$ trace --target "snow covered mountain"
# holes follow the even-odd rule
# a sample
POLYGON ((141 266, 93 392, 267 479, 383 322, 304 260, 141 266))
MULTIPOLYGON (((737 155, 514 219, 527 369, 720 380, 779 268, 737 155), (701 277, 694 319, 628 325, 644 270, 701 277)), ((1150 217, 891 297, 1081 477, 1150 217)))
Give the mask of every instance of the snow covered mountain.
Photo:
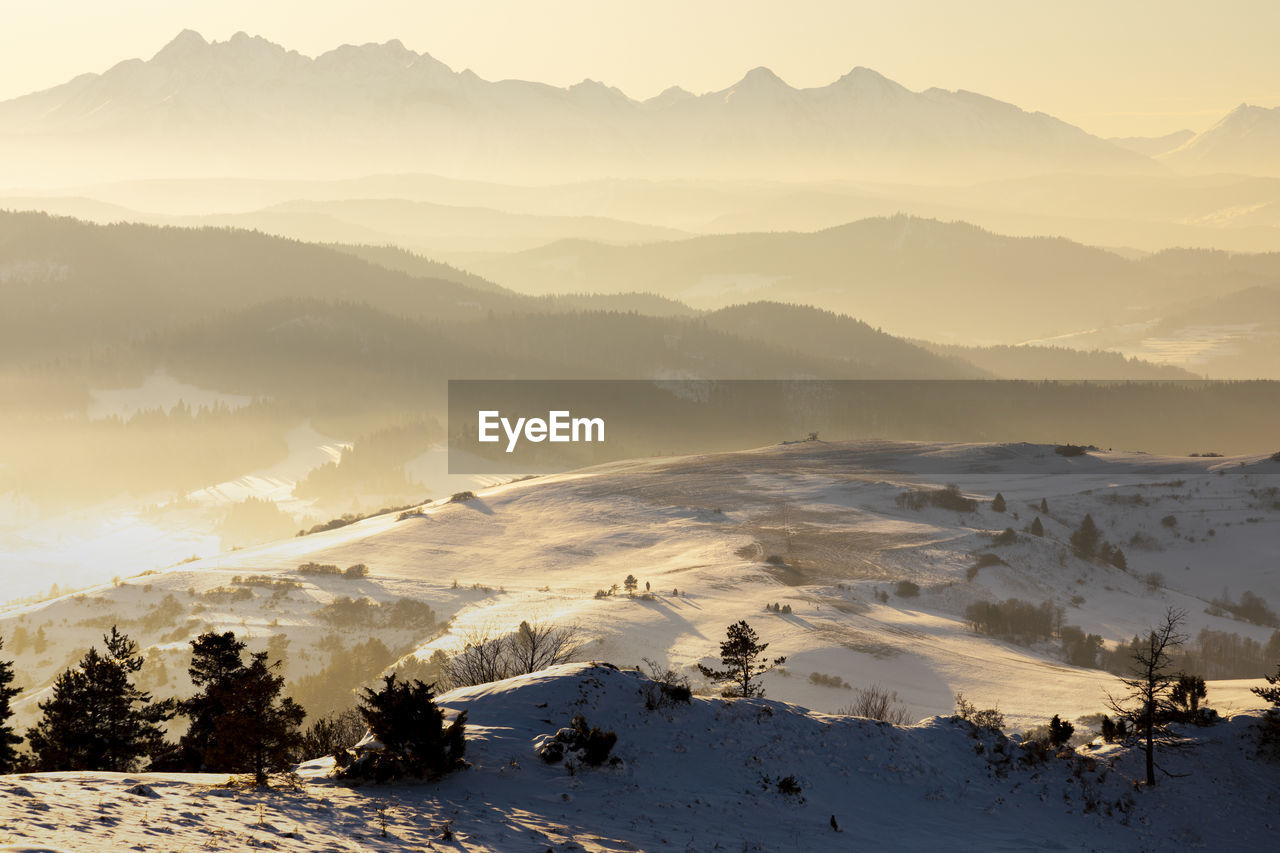
POLYGON ((1053 118, 966 91, 911 91, 867 68, 858 68, 824 88, 794 89, 766 68, 753 69, 729 89, 696 95, 675 88, 642 103, 591 79, 566 88, 515 80, 487 82, 468 70, 458 72, 397 42, 340 47, 313 59, 244 32, 214 44, 186 30, 149 60, 129 59, 100 74, 84 74, 63 85, 0 104, 0 151, 25 157, 22 174, 0 175, 15 184, 162 175, 308 176, 413 170, 490 179, 575 179, 604 176, 789 177, 880 177, 919 182, 1052 172, 1158 172, 1150 160, 1053 118))
POLYGON ((1200 173, 1223 173, 1280 176, 1280 107, 1268 108, 1242 103, 1210 128, 1188 140, 1180 146, 1159 156, 1160 160, 1181 171, 1200 173))

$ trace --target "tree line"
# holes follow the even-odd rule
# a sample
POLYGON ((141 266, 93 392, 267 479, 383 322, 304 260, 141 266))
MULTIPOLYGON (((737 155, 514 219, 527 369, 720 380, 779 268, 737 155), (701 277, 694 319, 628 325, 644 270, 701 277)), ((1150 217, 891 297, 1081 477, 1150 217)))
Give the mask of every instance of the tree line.
POLYGON ((57 675, 48 698, 39 703, 40 717, 22 736, 13 729, 11 701, 18 695, 12 661, 0 661, 0 774, 18 771, 136 771, 224 772, 247 775, 258 785, 266 785, 273 774, 289 771, 297 762, 329 754, 336 754, 341 775, 375 779, 438 776, 461 765, 464 747, 465 711, 446 726, 443 713, 435 704, 434 685, 387 676, 380 689, 365 688, 356 710, 316 721, 307 731, 301 728, 307 711, 284 693, 285 680, 266 650, 245 654, 247 644, 232 632, 207 632, 192 640, 189 675, 196 692, 191 697, 158 700, 138 687, 136 678, 145 663, 136 642, 115 627, 103 637, 103 648, 91 647, 76 665, 57 675), (376 758, 357 759, 349 752, 368 728, 381 747, 376 758), (188 720, 187 730, 173 741, 166 736, 166 724, 178 717, 188 720), (25 737, 27 752, 18 751, 25 737))

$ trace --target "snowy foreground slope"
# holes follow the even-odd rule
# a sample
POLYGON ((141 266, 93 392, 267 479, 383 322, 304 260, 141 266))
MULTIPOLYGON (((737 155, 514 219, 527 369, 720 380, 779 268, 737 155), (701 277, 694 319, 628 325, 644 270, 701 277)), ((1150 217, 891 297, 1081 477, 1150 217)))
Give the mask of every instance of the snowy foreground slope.
POLYGON ((349 787, 328 778, 328 758, 303 765, 298 789, 268 792, 228 788, 224 776, 171 774, 46 774, 0 777, 0 845, 71 851, 285 850, 630 851, 636 850, 731 851, 912 850, 1033 850, 1271 849, 1280 801, 1280 764, 1256 755, 1256 717, 1241 715, 1211 729, 1195 730, 1196 747, 1162 762, 1171 774, 1188 774, 1144 791, 1132 782, 1141 776, 1140 756, 1112 747, 1038 758, 1011 740, 956 719, 932 718, 902 729, 860 718, 828 716, 768 699, 738 700, 695 697, 692 703, 649 712, 640 693, 647 681, 639 674, 591 664, 571 664, 498 683, 448 692, 441 701, 450 711, 468 709, 468 768, 436 784, 349 787), (545 764, 534 753, 537 740, 567 724, 574 713, 617 733, 617 765, 595 768, 545 764), (782 793, 778 783, 790 776, 799 792, 782 793))

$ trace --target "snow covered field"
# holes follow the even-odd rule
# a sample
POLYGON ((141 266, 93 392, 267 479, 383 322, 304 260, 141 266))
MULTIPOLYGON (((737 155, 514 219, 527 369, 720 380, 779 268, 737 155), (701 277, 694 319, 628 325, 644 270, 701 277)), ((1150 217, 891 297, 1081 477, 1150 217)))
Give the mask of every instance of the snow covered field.
MULTIPOLYGON (((205 629, 231 630, 259 645, 286 640, 289 683, 321 672, 336 640, 348 647, 375 637, 402 660, 455 650, 472 630, 507 632, 526 619, 577 625, 588 640, 585 658, 634 667, 647 657, 692 674, 693 664, 713 663, 727 625, 745 618, 787 663, 764 678, 767 700, 728 704, 706 697, 665 717, 644 711, 632 674, 577 669, 449 694, 449 706, 470 708, 473 768, 435 788, 348 789, 323 780, 320 766, 304 767, 305 790, 277 795, 221 789, 213 778, 54 774, 0 779, 0 842, 48 840, 70 850, 127 838, 140 849, 240 849, 269 842, 281 849, 748 849, 936 848, 942 839, 983 838, 968 849, 1148 849, 1166 843, 1213 846, 1238 816, 1242 850, 1260 842, 1280 791, 1274 766, 1255 762, 1250 716, 1199 733, 1208 743, 1175 759, 1206 782, 1185 779, 1135 795, 1128 756, 1103 780, 1080 782, 1068 761, 1000 776, 964 727, 936 720, 902 730, 830 716, 852 701, 852 689, 876 684, 898 693, 914 719, 952 714, 955 692, 1004 711, 1009 732, 1100 712, 1114 675, 1067 665, 1050 644, 1017 645, 974 633, 963 614, 969 603, 1012 598, 1062 606, 1065 620, 1114 644, 1146 630, 1171 606, 1188 611, 1187 634, 1210 628, 1267 644, 1272 628, 1206 612, 1213 598, 1237 598, 1246 591, 1280 604, 1280 464, 1265 458, 1169 458, 1106 450, 1065 458, 1047 446, 805 442, 736 453, 625 462, 482 489, 475 500, 426 504, 420 514, 387 514, 341 528, 197 561, 53 600, 0 611, 0 631, 26 693, 14 704, 23 727, 54 676, 116 621, 149 651, 145 685, 159 697, 185 693, 186 640, 205 629), (530 740, 568 723, 568 699, 581 693, 590 722, 618 730, 623 767, 572 775, 537 762, 530 740), (436 619, 423 624, 333 623, 333 603, 361 596, 388 607, 403 597, 427 603, 436 619), (1087 512, 1127 556, 1127 570, 1073 555, 1068 540, 1087 512), (905 508, 896 499, 908 490, 947 482, 979 503, 974 511, 905 508), (370 568, 361 579, 298 573, 306 562, 370 568), (804 799, 762 789, 760 777, 796 776, 804 799), (639 594, 596 595, 630 574, 639 578, 639 594), (1190 807, 1205 790, 1215 791, 1214 808, 1198 815, 1190 807), (127 793, 141 780, 159 797, 127 793), (1007 500, 1004 513, 990 506, 997 491, 1007 500), (1008 545, 994 539, 1006 527, 1016 532, 1008 545), (1038 515, 1045 536, 1025 532, 1038 515), (452 819, 454 841, 440 839, 452 819)), ((1210 681, 1208 701, 1225 716, 1260 708, 1251 680, 1210 681)), ((694 690, 716 692, 695 674, 694 690)))
POLYGON ((902 729, 859 718, 825 716, 776 701, 705 698, 655 711, 645 710, 640 674, 585 664, 569 664, 539 673, 446 694, 441 704, 469 714, 467 757, 472 766, 435 784, 346 786, 328 778, 329 759, 304 764, 297 788, 273 792, 228 788, 226 777, 195 774, 45 774, 0 777, 0 841, 19 849, 172 851, 229 850, 687 851, 958 850, 1033 850, 1269 849, 1279 794, 1276 764, 1256 758, 1255 717, 1240 716, 1202 733, 1196 746, 1165 763, 1182 777, 1143 791, 1132 785, 1141 772, 1138 756, 1113 747, 1085 748, 1076 755, 1037 757, 1002 736, 954 719, 932 718, 902 729), (620 762, 596 768, 543 763, 533 745, 578 714, 619 735, 613 754, 620 762))

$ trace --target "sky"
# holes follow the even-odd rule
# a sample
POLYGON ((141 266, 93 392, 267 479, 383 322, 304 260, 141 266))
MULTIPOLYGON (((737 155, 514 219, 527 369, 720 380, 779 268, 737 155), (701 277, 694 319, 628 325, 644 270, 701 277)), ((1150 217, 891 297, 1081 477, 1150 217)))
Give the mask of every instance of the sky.
POLYGON ((1272 44, 1280 28, 1280 4, 1272 0, 997 0, 773 0, 682 0, 364 0, 359 3, 318 0, 112 0, 0 0, 0 100, 62 83, 80 73, 102 71, 122 59, 151 56, 185 27, 222 41, 241 29, 312 56, 342 44, 399 39, 408 47, 489 79, 517 78, 566 85, 591 77, 643 99, 675 84, 698 93, 728 87, 752 67, 765 65, 796 87, 825 85, 857 66, 868 66, 912 89, 966 89, 1057 116, 1101 136, 1158 135, 1185 128, 1201 131, 1241 102, 1280 107, 1280 61, 1272 44))

